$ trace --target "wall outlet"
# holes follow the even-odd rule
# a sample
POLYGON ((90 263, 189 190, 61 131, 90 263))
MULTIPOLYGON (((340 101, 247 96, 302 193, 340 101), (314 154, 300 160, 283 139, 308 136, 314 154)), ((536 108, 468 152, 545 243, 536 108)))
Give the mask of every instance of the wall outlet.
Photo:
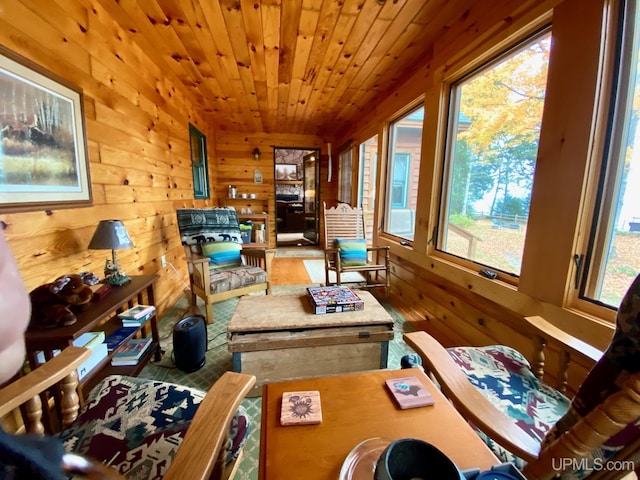
POLYGON ((166 267, 167 263, 166 259, 166 255, 162 255, 161 258, 161 266, 162 268, 166 267))

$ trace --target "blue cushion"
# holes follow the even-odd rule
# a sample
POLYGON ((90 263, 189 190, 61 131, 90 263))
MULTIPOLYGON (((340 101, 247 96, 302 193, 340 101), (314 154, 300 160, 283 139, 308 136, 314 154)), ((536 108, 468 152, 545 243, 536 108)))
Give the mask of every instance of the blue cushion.
POLYGON ((342 266, 362 266, 367 264, 367 247, 365 239, 347 239, 335 238, 336 247, 340 250, 340 258, 342 266))
POLYGON ((242 262, 241 257, 242 245, 234 242, 213 242, 213 243, 202 244, 202 254, 209 258, 210 269, 215 269, 240 266, 242 262))

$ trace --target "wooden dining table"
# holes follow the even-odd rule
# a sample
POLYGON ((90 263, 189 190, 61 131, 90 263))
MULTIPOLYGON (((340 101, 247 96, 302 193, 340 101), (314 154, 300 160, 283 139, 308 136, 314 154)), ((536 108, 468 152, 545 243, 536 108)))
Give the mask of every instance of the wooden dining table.
POLYGON ((485 470, 500 462, 464 419, 452 406, 420 368, 401 370, 379 370, 368 372, 270 383, 263 386, 259 475, 260 480, 304 479, 309 480, 338 480, 343 463, 352 449, 365 440, 378 437, 391 440, 406 438, 421 439, 432 444, 450 458, 460 470, 477 468, 485 470), (280 421, 283 392, 319 391, 322 420, 320 424, 308 425, 281 426, 280 421), (417 377, 436 401, 433 405, 401 410, 385 385, 387 378, 417 377))

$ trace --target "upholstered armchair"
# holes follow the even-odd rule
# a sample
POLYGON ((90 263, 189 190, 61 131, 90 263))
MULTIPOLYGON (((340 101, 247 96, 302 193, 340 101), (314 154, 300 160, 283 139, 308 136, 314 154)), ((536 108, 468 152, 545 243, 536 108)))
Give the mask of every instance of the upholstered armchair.
POLYGON ((61 438, 69 455, 65 455, 63 465, 70 472, 78 469, 93 478, 178 479, 225 479, 233 476, 250 427, 249 418, 240 403, 255 382, 255 376, 226 372, 207 392, 169 383, 122 376, 108 376, 92 390, 81 408, 77 392, 77 367, 90 356, 90 350, 71 346, 35 370, 0 389, 0 416, 6 429, 12 433, 49 434, 61 438), (7 423, 15 428, 7 429, 7 423), (78 462, 89 459, 89 463, 78 462))
POLYGON ((546 479, 562 474, 562 478, 623 478, 640 466, 640 275, 632 284, 618 309, 615 335, 604 354, 563 332, 539 316, 526 318, 526 329, 536 341, 532 365, 522 354, 506 346, 496 345, 484 347, 457 347, 446 349, 424 331, 405 334, 404 339, 421 357, 425 368, 440 385, 444 393, 467 420, 474 425, 497 456, 520 467, 528 479, 546 479), (595 363, 571 401, 564 394, 567 365, 577 355, 583 355, 595 363), (560 350, 559 385, 554 389, 543 381, 544 365, 543 349, 549 343, 560 350))
POLYGON ((191 304, 195 307, 198 296, 205 302, 205 314, 208 324, 214 323, 212 303, 258 291, 263 291, 267 294, 271 294, 270 274, 271 264, 275 255, 275 250, 259 248, 243 248, 236 211, 232 208, 188 208, 177 210, 178 225, 182 243, 184 247, 189 271, 191 304))

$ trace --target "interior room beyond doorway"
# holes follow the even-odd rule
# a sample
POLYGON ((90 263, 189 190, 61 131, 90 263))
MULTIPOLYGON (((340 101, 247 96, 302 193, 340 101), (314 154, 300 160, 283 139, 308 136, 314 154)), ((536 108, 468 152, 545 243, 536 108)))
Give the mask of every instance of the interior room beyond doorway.
POLYGON ((316 194, 319 190, 317 186, 320 151, 315 149, 274 148, 274 168, 276 208, 276 241, 278 247, 287 246, 309 246, 318 244, 318 208, 316 194))

